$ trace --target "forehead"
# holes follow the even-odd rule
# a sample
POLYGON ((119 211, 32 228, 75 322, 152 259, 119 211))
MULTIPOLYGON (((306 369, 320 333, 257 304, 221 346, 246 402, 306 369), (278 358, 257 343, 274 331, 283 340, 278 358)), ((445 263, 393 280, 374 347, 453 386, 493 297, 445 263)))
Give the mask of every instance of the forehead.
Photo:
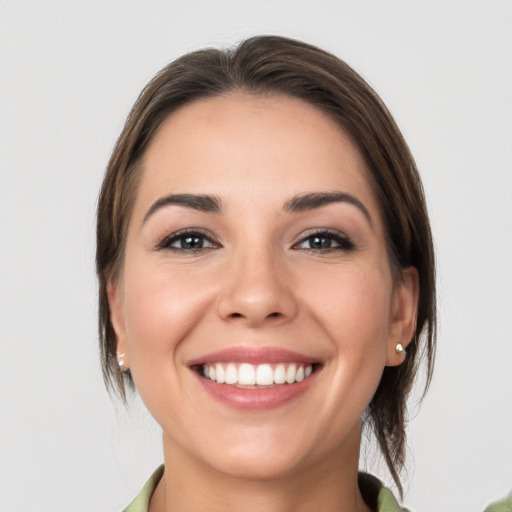
POLYGON ((250 201, 256 199, 260 201, 285 201, 290 196, 306 192, 339 190, 354 194, 367 203, 370 210, 376 208, 364 163, 357 147, 338 124, 318 109, 298 99, 282 96, 256 96, 239 92, 228 95, 194 101, 174 112, 162 123, 144 156, 142 176, 136 202, 140 206, 149 204, 161 195, 171 193, 203 193, 219 195, 226 200, 250 201))

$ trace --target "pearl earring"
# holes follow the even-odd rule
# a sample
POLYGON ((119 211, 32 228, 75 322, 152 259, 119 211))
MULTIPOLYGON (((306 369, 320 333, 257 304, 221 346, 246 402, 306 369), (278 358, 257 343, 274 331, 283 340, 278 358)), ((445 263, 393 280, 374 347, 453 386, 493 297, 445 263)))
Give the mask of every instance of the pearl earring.
POLYGON ((395 348, 395 352, 398 354, 401 354, 405 352, 405 350, 402 344, 400 343, 398 343, 395 348))
POLYGON ((119 356, 118 363, 121 373, 124 373, 128 371, 128 368, 125 367, 124 362, 125 353, 120 353, 119 356))

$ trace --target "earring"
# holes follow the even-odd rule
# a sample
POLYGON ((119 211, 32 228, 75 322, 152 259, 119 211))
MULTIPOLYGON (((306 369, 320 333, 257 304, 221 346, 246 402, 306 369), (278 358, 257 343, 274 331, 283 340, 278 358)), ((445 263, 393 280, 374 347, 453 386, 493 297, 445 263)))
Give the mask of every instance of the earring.
POLYGON ((124 358, 126 354, 124 353, 120 353, 119 356, 118 363, 121 373, 126 373, 128 370, 129 369, 124 366, 124 358))
POLYGON ((405 352, 405 350, 402 344, 400 343, 398 343, 395 348, 395 352, 398 354, 401 354, 405 352))

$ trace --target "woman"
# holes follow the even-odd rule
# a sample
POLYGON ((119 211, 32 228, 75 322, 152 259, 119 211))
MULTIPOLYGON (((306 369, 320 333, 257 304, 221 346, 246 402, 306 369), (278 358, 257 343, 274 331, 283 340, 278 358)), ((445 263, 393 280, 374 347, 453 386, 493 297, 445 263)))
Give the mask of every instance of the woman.
POLYGON ((304 43, 278 37, 258 37, 247 40, 232 51, 204 50, 185 55, 162 70, 146 87, 133 108, 111 158, 98 203, 97 268, 100 284, 100 332, 105 380, 126 397, 125 385, 134 386, 162 428, 165 466, 158 469, 128 510, 171 511, 196 510, 401 510, 390 492, 371 476, 357 473, 362 426, 371 428, 401 494, 400 471, 404 465, 406 402, 421 358, 425 359, 428 386, 432 372, 435 342, 435 280, 432 241, 421 182, 406 144, 385 106, 362 78, 336 57, 304 43))

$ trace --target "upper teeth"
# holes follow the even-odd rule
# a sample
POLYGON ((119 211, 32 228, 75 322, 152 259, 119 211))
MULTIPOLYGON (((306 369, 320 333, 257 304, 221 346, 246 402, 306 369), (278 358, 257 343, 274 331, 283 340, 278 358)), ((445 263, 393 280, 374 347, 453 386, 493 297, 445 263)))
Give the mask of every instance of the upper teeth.
POLYGON ((203 376, 218 383, 246 385, 248 386, 255 385, 291 384, 296 382, 300 382, 311 375, 313 368, 311 364, 290 363, 268 364, 253 365, 246 363, 237 364, 233 363, 216 363, 203 365, 203 376))

